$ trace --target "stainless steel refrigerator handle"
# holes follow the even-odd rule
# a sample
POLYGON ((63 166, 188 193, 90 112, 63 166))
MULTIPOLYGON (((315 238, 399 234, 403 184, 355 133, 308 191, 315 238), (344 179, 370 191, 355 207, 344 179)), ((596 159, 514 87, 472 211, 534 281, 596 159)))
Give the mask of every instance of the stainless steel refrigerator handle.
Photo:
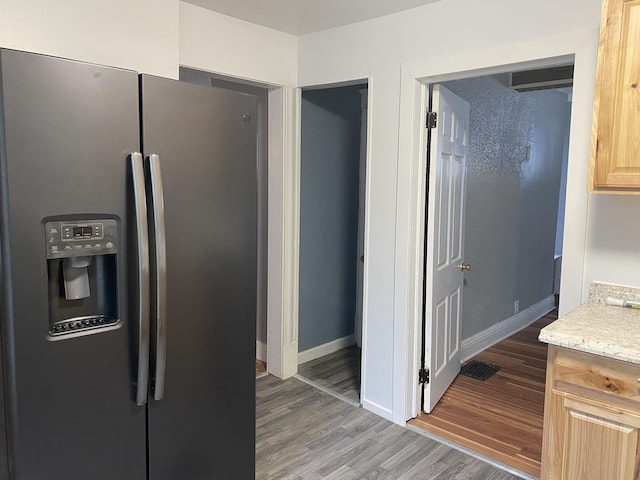
POLYGON ((160 401, 164 396, 166 369, 167 325, 166 302, 167 283, 166 266, 166 240, 164 214, 163 188, 160 163, 160 157, 156 154, 151 154, 147 159, 150 174, 153 216, 153 226, 155 250, 154 254, 155 262, 155 299, 156 333, 155 364, 155 381, 152 386, 153 398, 160 401))
POLYGON ((135 208, 135 215, 137 234, 137 245, 138 255, 137 268, 139 292, 138 305, 138 364, 137 381, 136 404, 143 407, 147 402, 149 367, 150 322, 149 247, 146 197, 143 158, 140 153, 135 152, 130 154, 130 158, 133 181, 133 188, 135 208))

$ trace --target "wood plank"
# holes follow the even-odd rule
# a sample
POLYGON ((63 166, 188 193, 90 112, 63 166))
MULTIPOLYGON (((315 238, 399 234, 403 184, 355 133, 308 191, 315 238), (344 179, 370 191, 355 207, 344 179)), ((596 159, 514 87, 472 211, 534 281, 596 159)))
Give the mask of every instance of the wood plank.
POLYGON ((472 359, 502 366, 502 370, 484 382, 461 376, 457 377, 431 414, 422 414, 409 422, 410 424, 531 475, 539 476, 541 460, 547 345, 537 340, 540 329, 557 319, 557 312, 554 311, 506 339, 482 352, 472 359))
POLYGON ((294 378, 283 381, 270 375, 256 380, 256 480, 399 479, 415 479, 448 480, 453 479, 516 480, 514 475, 408 429, 392 423, 372 413, 340 400, 294 378))
POLYGON ((353 401, 360 402, 361 349, 358 346, 351 346, 328 355, 299 365, 298 374, 313 383, 328 389, 353 401))
POLYGON ((259 360, 256 360, 256 373, 257 375, 266 372, 266 363, 259 360))

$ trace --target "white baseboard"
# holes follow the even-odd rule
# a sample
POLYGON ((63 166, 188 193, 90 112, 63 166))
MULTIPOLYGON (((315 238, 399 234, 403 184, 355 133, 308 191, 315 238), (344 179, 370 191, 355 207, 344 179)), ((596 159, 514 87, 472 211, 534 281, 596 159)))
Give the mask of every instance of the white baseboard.
MULTIPOLYGON (((285 379, 289 378, 293 376, 297 373, 298 363, 297 361, 298 357, 298 342, 296 341, 285 345, 283 349, 282 356, 282 365, 281 378, 285 379)), ((267 370, 271 373, 269 369, 269 362, 267 362, 267 370)))
POLYGON ((256 343, 256 359, 260 361, 265 362, 267 361, 267 344, 257 340, 256 343))
POLYGON ((467 339, 462 340, 461 345, 461 361, 465 361, 502 340, 514 334, 534 322, 554 309, 555 303, 554 295, 552 295, 513 316, 494 325, 485 330, 478 333, 467 339))
POLYGON ((353 334, 346 337, 340 338, 335 340, 312 348, 298 353, 298 364, 300 364, 319 358, 355 344, 355 338, 353 334))
POLYGON ((392 412, 388 409, 380 406, 372 402, 366 400, 362 400, 362 407, 367 410, 389 421, 393 421, 393 417, 392 412))

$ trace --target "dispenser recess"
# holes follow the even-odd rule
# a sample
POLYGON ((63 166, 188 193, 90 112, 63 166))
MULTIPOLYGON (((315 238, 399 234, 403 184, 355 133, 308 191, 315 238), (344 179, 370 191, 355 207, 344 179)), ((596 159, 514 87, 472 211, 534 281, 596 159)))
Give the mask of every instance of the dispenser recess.
POLYGON ((118 240, 118 220, 110 218, 72 219, 65 217, 60 219, 46 219, 44 223, 47 249, 46 253, 48 277, 49 311, 48 338, 52 340, 64 339, 111 330, 120 326, 118 311, 118 274, 117 270, 118 240))

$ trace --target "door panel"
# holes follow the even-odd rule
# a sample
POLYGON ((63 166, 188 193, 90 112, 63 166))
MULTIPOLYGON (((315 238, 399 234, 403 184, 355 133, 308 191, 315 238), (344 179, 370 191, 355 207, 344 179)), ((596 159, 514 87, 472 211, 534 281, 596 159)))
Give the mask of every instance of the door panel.
POLYGON ((562 479, 595 478, 627 479, 636 478, 635 474, 639 460, 638 443, 640 420, 637 416, 624 412, 608 411, 595 404, 584 403, 565 398, 563 404, 566 410, 563 414, 565 418, 564 457, 562 479))
POLYGON ((144 155, 159 154, 162 171, 166 230, 167 277, 167 369, 164 399, 149 404, 149 467, 151 480, 254 478, 255 406, 255 358, 257 197, 256 154, 256 98, 231 91, 142 76, 144 155))
POLYGON ((430 151, 431 164, 429 181, 434 200, 428 205, 427 246, 426 252, 427 264, 425 273, 426 289, 426 345, 429 349, 425 356, 426 366, 431 372, 430 381, 426 386, 423 409, 430 412, 458 373, 460 368, 460 331, 463 272, 460 267, 464 258, 464 226, 466 149, 469 119, 469 104, 439 85, 435 85, 433 91, 433 109, 437 114, 437 129, 432 132, 430 151))
POLYGON ((72 480, 145 479, 145 409, 136 406, 132 395, 135 361, 133 357, 127 295, 127 181, 127 153, 139 149, 137 73, 2 49, 0 55, 5 134, 2 153, 7 183, 2 185, 2 203, 7 215, 2 218, 3 276, 2 344, 7 392, 13 476, 17 480, 59 479, 72 480), (103 333, 56 341, 47 340, 49 312, 46 251, 43 218, 68 214, 94 216, 111 216, 119 220, 118 283, 121 328, 103 333))

